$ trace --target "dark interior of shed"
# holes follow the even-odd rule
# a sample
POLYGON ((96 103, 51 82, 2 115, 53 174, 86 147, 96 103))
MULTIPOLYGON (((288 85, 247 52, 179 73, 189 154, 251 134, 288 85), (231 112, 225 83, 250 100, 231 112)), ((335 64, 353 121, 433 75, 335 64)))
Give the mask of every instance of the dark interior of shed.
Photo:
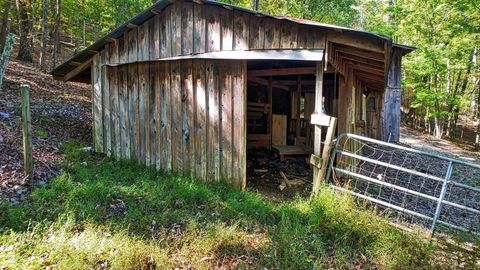
MULTIPOLYGON (((271 195, 277 199, 279 193, 284 197, 292 197, 296 194, 308 195, 311 190, 312 178, 312 170, 308 162, 308 157, 313 151, 313 127, 310 123, 310 116, 315 110, 315 101, 316 63, 312 61, 248 61, 247 104, 247 186, 271 195)), ((338 79, 332 67, 328 67, 324 73, 323 82, 323 112, 329 115, 336 115, 338 95, 338 79)))

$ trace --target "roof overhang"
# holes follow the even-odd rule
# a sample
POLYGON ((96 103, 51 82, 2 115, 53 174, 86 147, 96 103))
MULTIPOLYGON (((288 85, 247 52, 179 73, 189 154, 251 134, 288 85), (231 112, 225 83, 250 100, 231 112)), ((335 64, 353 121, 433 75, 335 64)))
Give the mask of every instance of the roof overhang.
MULTIPOLYGON (((163 11, 168 6, 177 0, 159 0, 150 7, 130 20, 124 23, 85 49, 75 55, 60 65, 53 69, 51 73, 56 79, 67 81, 85 81, 88 76, 87 70, 91 65, 92 56, 104 49, 105 45, 119 38, 131 29, 138 26, 163 11)), ((253 10, 219 2, 208 0, 192 0, 192 2, 219 7, 231 10, 235 10, 248 13, 257 16, 271 18, 279 20, 287 20, 295 23, 319 27, 339 33, 348 33, 376 39, 382 41, 387 41, 391 43, 391 39, 385 36, 379 35, 374 33, 358 30, 301 19, 283 16, 274 16, 253 10)), ((403 45, 394 44, 408 53, 409 48, 415 48, 403 45)))
MULTIPOLYGON (((202 53, 172 57, 153 59, 144 61, 128 62, 129 63, 151 62, 160 61, 186 60, 189 59, 212 59, 235 60, 268 60, 291 61, 322 61, 324 57, 324 49, 301 49, 297 50, 281 49, 277 50, 253 50, 231 51, 223 51, 202 53)), ((119 66, 128 63, 109 63, 105 66, 119 66)))

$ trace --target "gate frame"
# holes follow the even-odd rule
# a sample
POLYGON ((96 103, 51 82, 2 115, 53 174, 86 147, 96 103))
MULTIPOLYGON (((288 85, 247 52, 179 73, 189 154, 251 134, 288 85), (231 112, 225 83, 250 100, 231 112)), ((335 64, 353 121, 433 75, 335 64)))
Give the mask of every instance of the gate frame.
POLYGON ((443 204, 448 205, 480 215, 480 210, 445 200, 445 196, 448 184, 467 189, 480 193, 480 188, 470 186, 451 180, 452 173, 454 164, 458 164, 480 169, 480 165, 441 155, 435 153, 415 149, 358 135, 350 133, 341 133, 335 140, 334 146, 332 147, 331 158, 326 176, 326 181, 331 181, 330 177, 333 171, 338 171, 342 173, 384 186, 426 198, 437 202, 437 206, 433 217, 427 216, 408 209, 379 200, 332 184, 329 185, 335 189, 381 205, 398 211, 432 221, 429 237, 433 237, 435 230, 437 224, 441 224, 458 230, 471 233, 480 236, 480 232, 469 230, 461 226, 456 225, 440 220, 441 209, 443 204), (446 174, 444 178, 439 177, 419 172, 383 162, 364 157, 347 151, 338 150, 339 143, 344 138, 352 138, 405 151, 440 159, 448 162, 448 166, 446 174), (441 192, 439 198, 411 190, 406 188, 358 174, 344 169, 334 167, 334 163, 336 158, 337 153, 352 157, 353 158, 406 172, 434 180, 443 182, 441 192))

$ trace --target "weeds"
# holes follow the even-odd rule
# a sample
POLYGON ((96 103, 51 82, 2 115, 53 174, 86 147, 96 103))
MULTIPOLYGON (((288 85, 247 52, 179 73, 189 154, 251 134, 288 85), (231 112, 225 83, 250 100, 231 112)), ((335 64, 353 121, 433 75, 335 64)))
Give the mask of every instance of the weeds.
POLYGON ((320 269, 331 268, 430 269, 434 246, 419 238, 393 227, 370 211, 358 206, 351 197, 338 194, 324 186, 317 199, 310 200, 299 198, 294 201, 277 204, 265 202, 259 194, 230 189, 220 184, 207 184, 196 182, 189 178, 162 172, 158 172, 128 163, 115 161, 78 150, 80 146, 70 143, 63 146, 67 167, 66 172, 32 193, 28 201, 14 206, 4 203, 0 207, 0 267, 11 269, 43 269, 47 266, 52 266, 56 269, 150 269, 187 268, 210 269, 216 267, 235 268, 320 269))

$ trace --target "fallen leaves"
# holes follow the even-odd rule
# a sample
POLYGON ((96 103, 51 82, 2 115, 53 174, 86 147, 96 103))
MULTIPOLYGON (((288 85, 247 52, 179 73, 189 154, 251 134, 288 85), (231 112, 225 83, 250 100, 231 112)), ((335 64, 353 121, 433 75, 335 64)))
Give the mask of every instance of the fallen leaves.
POLYGON ((54 81, 51 76, 28 64, 16 61, 12 59, 8 65, 0 99, 0 200, 6 199, 13 203, 17 203, 22 200, 25 195, 24 188, 27 185, 23 171, 23 157, 22 134, 20 110, 20 92, 18 87, 22 83, 28 83, 32 85, 31 102, 33 155, 34 161, 34 180, 37 185, 43 186, 51 178, 61 173, 63 169, 61 164, 63 159, 59 151, 61 143, 65 142, 71 139, 87 144, 91 143, 91 91, 88 85, 54 81))

